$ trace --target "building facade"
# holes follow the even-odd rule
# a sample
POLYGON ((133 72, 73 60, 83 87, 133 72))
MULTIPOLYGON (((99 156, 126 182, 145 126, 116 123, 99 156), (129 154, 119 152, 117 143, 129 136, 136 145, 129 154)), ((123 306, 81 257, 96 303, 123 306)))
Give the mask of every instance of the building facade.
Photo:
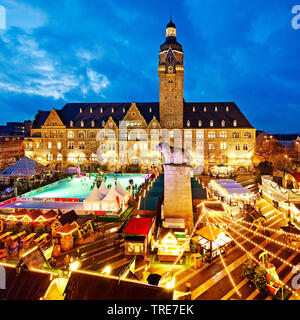
POLYGON ((129 166, 139 166, 141 171, 147 171, 154 165, 161 168, 162 158, 156 147, 162 141, 176 147, 183 148, 190 154, 190 164, 194 167, 196 172, 209 172, 209 167, 220 164, 231 166, 238 172, 247 172, 252 170, 255 145, 255 130, 234 102, 185 102, 183 97, 184 89, 184 56, 181 44, 177 43, 176 26, 171 20, 166 29, 166 41, 160 46, 158 72, 159 80, 159 102, 135 103, 68 103, 61 110, 39 111, 36 115, 32 125, 31 136, 25 140, 26 155, 43 164, 58 170, 65 170, 69 167, 76 167, 79 163, 85 171, 95 171, 96 166, 100 164, 106 166, 108 170, 126 171, 129 166))
POLYGON ((24 137, 20 136, 0 136, 0 172, 5 169, 7 168, 19 160, 23 157, 24 157, 24 137))

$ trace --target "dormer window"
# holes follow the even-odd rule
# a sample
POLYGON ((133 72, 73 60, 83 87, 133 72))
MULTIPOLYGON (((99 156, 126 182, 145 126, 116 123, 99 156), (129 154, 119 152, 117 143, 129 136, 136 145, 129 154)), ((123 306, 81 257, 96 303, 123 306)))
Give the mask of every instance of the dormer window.
POLYGON ((102 121, 102 126, 105 127, 105 121, 102 121))
POLYGON ((236 127, 237 125, 237 121, 235 119, 233 122, 233 126, 236 127))
POLYGON ((221 126, 224 127, 225 127, 225 120, 222 120, 221 122, 221 126))
POLYGON ((93 120, 91 123, 91 127, 95 127, 95 122, 93 120))
POLYGON ((126 111, 124 107, 123 108, 123 113, 127 112, 126 111))
POLYGON ((84 127, 84 121, 81 121, 80 123, 81 127, 84 127))
POLYGON ((94 108, 90 107, 90 113, 93 113, 93 109, 94 108))
POLYGON ((225 109, 227 113, 228 111, 229 113, 229 107, 227 105, 225 109))
POLYGON ((100 111, 102 114, 103 112, 103 108, 101 106, 100 111))
POLYGON ((70 121, 70 127, 73 127, 73 123, 74 125, 73 121, 70 121))
POLYGON ((218 110, 218 107, 216 105, 215 107, 215 112, 219 111, 218 110))
POLYGON ((187 127, 190 127, 190 122, 191 121, 187 120, 187 127))
POLYGON ((214 123, 212 119, 210 122, 210 127, 213 127, 214 125, 214 123))
POLYGON ((196 110, 195 106, 193 106, 192 111, 195 112, 196 110))
POLYGON ((113 106, 111 112, 114 113, 114 108, 113 106))
POLYGON ((206 106, 204 106, 203 111, 206 112, 207 110, 206 106))
POLYGON ((201 127, 202 125, 202 121, 200 119, 198 122, 198 127, 201 127))
POLYGON ((149 110, 150 114, 152 112, 152 108, 150 106, 149 110))
POLYGON ((109 123, 109 128, 112 129, 113 128, 113 124, 111 123, 109 123))
POLYGON ((84 112, 83 111, 81 107, 80 108, 80 113, 84 112))

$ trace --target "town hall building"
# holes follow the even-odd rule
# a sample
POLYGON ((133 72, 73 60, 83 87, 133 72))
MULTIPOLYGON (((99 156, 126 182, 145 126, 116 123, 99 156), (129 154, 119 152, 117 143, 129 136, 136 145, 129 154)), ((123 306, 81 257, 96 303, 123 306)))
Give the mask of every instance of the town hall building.
POLYGON ((157 149, 157 145, 163 141, 172 146, 178 146, 184 148, 190 155, 190 165, 194 167, 196 172, 209 172, 209 168, 218 165, 230 166, 237 172, 250 172, 253 168, 253 159, 255 147, 255 130, 234 102, 185 102, 184 97, 184 56, 182 46, 177 40, 177 31, 174 23, 170 21, 166 28, 166 41, 160 46, 158 72, 159 82, 159 102, 89 103, 68 103, 60 110, 54 108, 50 111, 38 111, 33 122, 30 137, 25 139, 25 155, 56 170, 66 170, 71 167, 75 167, 80 163, 82 171, 93 172, 99 164, 103 166, 109 171, 126 171, 133 167, 142 172, 147 172, 153 165, 160 169, 162 168, 162 155, 157 149))

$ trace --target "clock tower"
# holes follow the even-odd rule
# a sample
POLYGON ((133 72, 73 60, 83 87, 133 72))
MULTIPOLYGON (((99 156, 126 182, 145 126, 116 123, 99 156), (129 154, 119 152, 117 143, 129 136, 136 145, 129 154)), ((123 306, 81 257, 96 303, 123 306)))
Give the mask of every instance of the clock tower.
POLYGON ((176 27, 171 19, 166 28, 166 40, 160 47, 158 72, 159 78, 159 99, 160 121, 163 128, 183 128, 183 100, 184 78, 183 52, 182 47, 177 41, 176 27))

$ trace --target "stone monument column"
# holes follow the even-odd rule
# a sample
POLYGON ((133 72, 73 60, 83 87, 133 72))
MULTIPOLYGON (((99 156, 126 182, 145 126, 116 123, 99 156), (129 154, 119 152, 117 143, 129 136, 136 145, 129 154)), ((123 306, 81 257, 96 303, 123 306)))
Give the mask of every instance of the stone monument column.
POLYGON ((193 213, 192 198, 191 181, 192 169, 189 165, 181 164, 164 164, 164 218, 180 218, 184 219, 188 234, 190 234, 192 230, 193 226, 193 213))

